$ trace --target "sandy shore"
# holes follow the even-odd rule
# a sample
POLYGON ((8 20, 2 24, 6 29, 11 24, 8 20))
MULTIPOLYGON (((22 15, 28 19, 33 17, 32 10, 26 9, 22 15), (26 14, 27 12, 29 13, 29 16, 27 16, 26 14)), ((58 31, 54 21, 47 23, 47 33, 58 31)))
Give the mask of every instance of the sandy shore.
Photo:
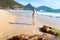
POLYGON ((34 30, 34 34, 41 34, 43 33, 39 32, 38 28, 43 27, 43 25, 52 26, 50 27, 57 28, 59 31, 60 29, 60 19, 59 18, 49 17, 40 15, 36 15, 36 23, 35 27, 32 28, 32 19, 31 15, 27 14, 29 15, 21 14, 21 16, 17 16, 16 18, 16 15, 14 15, 9 12, 4 10, 0 10, 0 39, 3 40, 1 39, 5 39, 9 36, 12 35, 25 34, 30 34, 31 35, 34 30), (15 23, 15 24, 10 24, 10 22, 15 23), (16 24, 16 23, 17 23, 18 24, 16 24), (32 32, 32 30, 33 30, 33 31, 32 32))
MULTIPOLYGON (((11 30, 11 28, 12 28, 16 25, 12 25, 8 23, 11 22, 15 22, 16 20, 16 16, 7 11, 3 10, 0 10, 0 38, 4 37, 3 36, 3 34, 9 30, 11 30)), ((1 40, 3 39, 0 39, 1 40)))

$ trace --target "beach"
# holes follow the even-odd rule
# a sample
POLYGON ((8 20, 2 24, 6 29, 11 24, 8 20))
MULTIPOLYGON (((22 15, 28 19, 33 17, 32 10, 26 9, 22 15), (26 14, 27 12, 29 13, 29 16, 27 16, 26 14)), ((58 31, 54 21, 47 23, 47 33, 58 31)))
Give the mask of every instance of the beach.
POLYGON ((12 13, 8 11, 2 10, 0 10, 0 40, 4 40, 8 37, 10 36, 24 34, 33 35, 34 32, 34 34, 38 34, 42 35, 42 34, 39 30, 38 28, 40 28, 44 26, 45 25, 55 28, 59 30, 60 30, 60 18, 50 17, 42 15, 38 15, 37 13, 35 21, 35 26, 33 28, 32 23, 32 18, 31 14, 23 14, 21 13, 20 15, 16 15, 15 13, 15 15, 12 13))
POLYGON ((0 10, 0 40, 4 40, 2 38, 5 36, 2 36, 6 34, 3 34, 9 30, 11 30, 11 28, 12 28, 16 25, 12 25, 8 23, 11 22, 17 21, 16 20, 16 16, 5 10, 0 10))

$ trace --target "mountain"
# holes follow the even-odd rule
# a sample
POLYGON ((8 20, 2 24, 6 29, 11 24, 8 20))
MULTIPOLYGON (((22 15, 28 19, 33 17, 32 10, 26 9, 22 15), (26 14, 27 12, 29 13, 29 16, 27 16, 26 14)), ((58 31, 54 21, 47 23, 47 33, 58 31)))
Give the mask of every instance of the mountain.
POLYGON ((0 8, 7 9, 18 9, 16 8, 21 9, 26 9, 24 8, 26 7, 21 4, 13 0, 0 0, 0 8))
POLYGON ((41 10, 50 11, 52 10, 52 8, 45 6, 41 6, 35 9, 39 11, 41 10))
POLYGON ((41 6, 35 9, 38 11, 50 12, 60 13, 60 9, 53 9, 49 7, 45 6, 41 6))
POLYGON ((32 10, 36 8, 34 7, 30 4, 29 4, 25 6, 27 9, 28 10, 32 10))
POLYGON ((36 9, 38 11, 42 10, 47 11, 52 11, 52 8, 45 6, 41 6, 37 8, 34 7, 30 4, 29 4, 25 6, 28 10, 31 10, 36 9))
POLYGON ((27 10, 31 10, 36 9, 38 11, 50 12, 60 13, 60 9, 54 9, 47 6, 41 6, 37 8, 36 8, 30 4, 29 4, 25 6, 27 10))

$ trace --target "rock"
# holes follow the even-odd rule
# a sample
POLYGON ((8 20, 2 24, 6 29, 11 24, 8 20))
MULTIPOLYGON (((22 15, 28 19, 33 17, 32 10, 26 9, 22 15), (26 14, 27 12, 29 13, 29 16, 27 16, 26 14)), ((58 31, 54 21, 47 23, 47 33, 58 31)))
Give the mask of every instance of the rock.
POLYGON ((22 35, 11 36, 13 37, 6 39, 9 40, 51 40, 60 39, 60 36, 56 37, 54 36, 50 37, 50 38, 45 35, 36 35, 38 34, 34 35, 28 36, 24 34, 20 34, 22 35))
POLYGON ((20 35, 14 36, 10 38, 6 39, 9 40, 28 40, 28 37, 26 35, 22 34, 20 35))
POLYGON ((38 29, 42 32, 51 34, 56 36, 60 35, 60 31, 54 28, 53 28, 45 25, 41 28, 38 29))
POLYGON ((8 38, 7 40, 19 40, 21 39, 17 36, 13 36, 12 38, 8 38))

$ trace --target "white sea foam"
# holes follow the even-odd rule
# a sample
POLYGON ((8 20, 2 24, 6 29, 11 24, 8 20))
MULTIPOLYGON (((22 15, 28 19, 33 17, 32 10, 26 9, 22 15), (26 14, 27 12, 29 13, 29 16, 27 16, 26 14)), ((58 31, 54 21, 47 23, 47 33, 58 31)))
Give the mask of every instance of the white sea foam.
POLYGON ((52 17, 60 18, 60 13, 54 13, 50 12, 52 13, 48 12, 38 12, 36 13, 42 15, 52 17))

